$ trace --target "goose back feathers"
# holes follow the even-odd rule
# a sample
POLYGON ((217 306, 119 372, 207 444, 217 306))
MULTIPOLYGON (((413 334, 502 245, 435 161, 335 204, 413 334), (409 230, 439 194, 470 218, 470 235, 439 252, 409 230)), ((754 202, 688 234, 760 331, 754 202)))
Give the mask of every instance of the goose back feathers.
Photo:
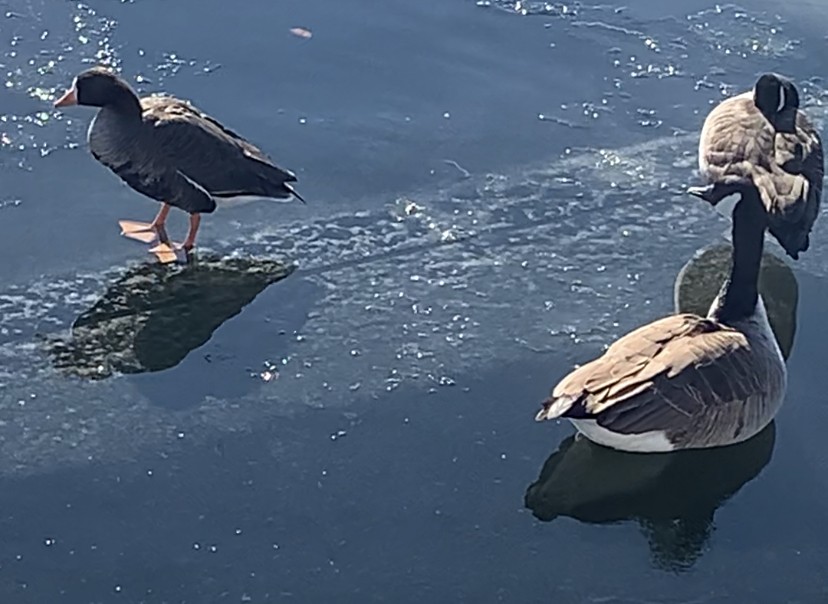
POLYGON ((714 204, 743 186, 756 186, 768 214, 770 232, 792 258, 797 259, 800 253, 808 249, 810 241, 809 234, 818 215, 821 199, 824 164, 821 138, 806 114, 799 109, 799 94, 792 82, 776 74, 764 74, 757 82, 754 90, 725 100, 712 110, 704 122, 699 145, 699 171, 709 185, 702 197, 714 204))
MULTIPOLYGON (((752 336, 714 320, 689 314, 681 314, 667 317, 635 330, 615 342, 603 356, 577 369, 559 383, 537 416, 538 420, 566 417, 593 440, 601 444, 634 450, 672 450, 676 448, 694 448, 741 442, 759 432, 772 418, 786 385, 785 374, 780 368, 775 340, 752 336), (652 434, 637 446, 631 436, 652 434)), ((762 306, 758 323, 768 322, 762 306)))

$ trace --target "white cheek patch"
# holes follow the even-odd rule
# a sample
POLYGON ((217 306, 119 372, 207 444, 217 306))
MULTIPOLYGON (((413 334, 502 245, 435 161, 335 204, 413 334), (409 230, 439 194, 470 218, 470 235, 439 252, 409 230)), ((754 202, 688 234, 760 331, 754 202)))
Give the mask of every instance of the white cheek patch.
POLYGON ((779 104, 777 108, 777 112, 781 112, 786 104, 786 96, 785 89, 782 85, 779 88, 779 104))

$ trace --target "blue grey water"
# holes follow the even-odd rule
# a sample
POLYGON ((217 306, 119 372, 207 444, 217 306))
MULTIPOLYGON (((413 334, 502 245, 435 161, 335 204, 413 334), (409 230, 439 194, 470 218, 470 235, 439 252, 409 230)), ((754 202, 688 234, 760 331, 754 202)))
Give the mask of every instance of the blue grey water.
MULTIPOLYGON (((561 376, 624 332, 672 310, 675 275, 697 250, 726 237, 728 219, 681 194, 694 177, 696 135, 712 102, 749 87, 759 71, 780 70, 799 82, 806 106, 821 126, 825 117, 825 2, 715 4, 706 0, 631 0, 623 5, 495 0, 289 0, 228 3, 216 0, 1 0, 0 12, 0 601, 14 603, 368 602, 823 602, 828 596, 828 461, 824 301, 828 293, 828 218, 818 221, 810 250, 794 265, 799 296, 787 402, 772 427, 746 446, 646 462, 571 441, 570 425, 532 422, 538 404, 561 376), (50 103, 80 69, 96 62, 119 68, 142 92, 163 91, 189 98, 296 172, 307 205, 263 202, 221 209, 203 221, 197 265, 159 269, 138 243, 120 237, 117 219, 149 220, 157 209, 98 165, 83 147, 90 110, 53 111, 50 103), (311 39, 290 34, 292 27, 308 28, 311 39)), ((177 214, 171 228, 181 237, 186 222, 177 214)))

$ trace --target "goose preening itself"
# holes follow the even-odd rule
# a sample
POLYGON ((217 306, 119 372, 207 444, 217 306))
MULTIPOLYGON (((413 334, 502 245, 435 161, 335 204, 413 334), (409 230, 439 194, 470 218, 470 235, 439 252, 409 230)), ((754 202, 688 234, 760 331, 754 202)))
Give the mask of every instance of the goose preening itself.
POLYGON ((733 261, 730 273, 705 317, 688 313, 669 316, 635 330, 613 343, 603 355, 571 372, 556 387, 535 418, 540 421, 562 417, 570 419, 577 429, 593 442, 617 449, 638 452, 658 452, 729 445, 749 439, 770 423, 784 400, 787 378, 786 367, 757 288, 767 215, 756 187, 742 187, 741 196, 733 211, 733 261))
POLYGON ((174 205, 190 214, 189 231, 183 243, 174 247, 187 250, 194 247, 202 213, 212 213, 216 208, 216 199, 253 196, 287 200, 293 197, 304 201, 291 185, 297 179, 292 173, 278 167, 259 149, 186 101, 166 96, 151 96, 140 99, 127 83, 115 74, 101 67, 95 67, 80 73, 71 86, 55 103, 56 107, 79 105, 98 107, 98 112, 89 127, 88 140, 91 154, 135 190, 163 204, 152 223, 121 221, 122 234, 149 243, 161 238, 163 242, 151 251, 170 252, 163 231, 170 208, 174 205))
POLYGON ((774 74, 763 74, 756 83, 753 90, 725 100, 711 111, 704 122, 699 145, 699 171, 706 184, 700 187, 691 187, 688 191, 714 205, 743 185, 751 185, 757 188, 768 214, 768 230, 794 260, 809 247, 809 234, 818 215, 820 204, 824 169, 823 152, 820 136, 804 112, 799 109, 799 94, 795 85, 787 78, 774 74))

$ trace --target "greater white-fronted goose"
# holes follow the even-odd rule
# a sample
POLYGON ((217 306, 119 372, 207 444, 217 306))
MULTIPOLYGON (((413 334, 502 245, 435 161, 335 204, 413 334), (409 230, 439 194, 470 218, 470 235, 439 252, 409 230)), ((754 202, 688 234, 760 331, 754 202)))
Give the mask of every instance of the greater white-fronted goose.
POLYGON ((770 326, 762 298, 758 293, 758 278, 767 218, 758 190, 745 186, 733 211, 733 264, 729 275, 705 317, 693 314, 674 314, 637 329, 615 341, 601 357, 574 370, 558 384, 535 418, 539 421, 564 417, 570 419, 577 429, 594 442, 617 449, 638 452, 660 452, 727 445, 747 440, 771 422, 784 400, 787 375, 784 361, 770 326))
MULTIPOLYGON (((170 96, 151 96, 140 99, 125 81, 105 68, 95 67, 78 74, 71 87, 54 103, 56 107, 82 105, 100 108, 89 127, 88 140, 91 154, 135 190, 163 204, 152 223, 121 221, 122 234, 148 243, 156 240, 162 231, 171 205, 190 213, 189 232, 179 249, 193 249, 202 213, 212 213, 216 208, 216 199, 250 196, 289 200, 292 196, 304 202, 290 184, 296 181, 294 174, 278 167, 259 149, 188 102, 170 96)), ((170 249, 164 241, 153 250, 160 253, 170 249)))
POLYGON ((769 230, 791 258, 798 259, 799 253, 807 250, 810 242, 809 235, 819 211, 824 169, 823 151, 820 136, 804 112, 799 109, 799 94, 795 85, 785 77, 770 73, 761 75, 752 90, 723 101, 711 111, 704 122, 699 145, 699 171, 706 184, 700 187, 690 187, 689 192, 715 205, 743 185, 752 185, 758 188, 769 218, 769 230))

